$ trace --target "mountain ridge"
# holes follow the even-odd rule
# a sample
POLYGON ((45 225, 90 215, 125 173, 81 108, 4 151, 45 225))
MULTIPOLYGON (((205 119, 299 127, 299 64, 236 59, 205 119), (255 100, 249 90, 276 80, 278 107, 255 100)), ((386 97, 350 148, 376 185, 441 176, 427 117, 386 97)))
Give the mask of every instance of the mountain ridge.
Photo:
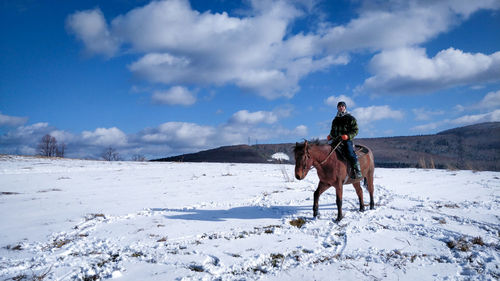
MULTIPOLYGON (((430 168, 480 170, 500 171, 500 122, 489 122, 450 129, 430 135, 402 136, 370 138, 354 138, 354 143, 368 146, 373 150, 376 166, 380 167, 409 168, 407 167, 430 168)), ((276 144, 239 145, 225 146, 198 152, 151 160, 152 161, 185 162, 210 162, 233 163, 285 163, 294 164, 293 148, 295 143, 280 143, 276 144), (279 152, 288 154, 290 161, 273 159, 272 155, 279 152)))

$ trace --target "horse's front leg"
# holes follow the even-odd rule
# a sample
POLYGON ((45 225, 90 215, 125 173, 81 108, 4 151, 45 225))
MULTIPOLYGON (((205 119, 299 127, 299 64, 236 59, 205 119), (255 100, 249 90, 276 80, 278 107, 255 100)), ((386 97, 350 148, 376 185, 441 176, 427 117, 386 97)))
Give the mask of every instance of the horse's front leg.
POLYGON ((319 198, 321 194, 329 188, 330 188, 330 185, 320 181, 316 190, 314 193, 313 213, 313 217, 316 218, 319 214, 319 198))
POLYGON ((338 222, 343 218, 342 209, 342 202, 343 190, 343 186, 344 185, 340 184, 339 185, 335 187, 336 191, 336 203, 338 211, 338 215, 336 221, 338 222))

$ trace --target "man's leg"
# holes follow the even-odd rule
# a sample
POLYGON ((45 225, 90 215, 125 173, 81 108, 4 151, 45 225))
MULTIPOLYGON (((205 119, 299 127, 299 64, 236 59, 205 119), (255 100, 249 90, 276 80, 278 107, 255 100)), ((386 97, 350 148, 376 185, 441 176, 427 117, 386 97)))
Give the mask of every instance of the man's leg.
POLYGON ((353 149, 353 145, 351 140, 346 140, 345 143, 347 155, 352 166, 352 168, 354 172, 354 174, 352 178, 355 179, 362 178, 361 170, 359 162, 357 156, 354 151, 353 149))

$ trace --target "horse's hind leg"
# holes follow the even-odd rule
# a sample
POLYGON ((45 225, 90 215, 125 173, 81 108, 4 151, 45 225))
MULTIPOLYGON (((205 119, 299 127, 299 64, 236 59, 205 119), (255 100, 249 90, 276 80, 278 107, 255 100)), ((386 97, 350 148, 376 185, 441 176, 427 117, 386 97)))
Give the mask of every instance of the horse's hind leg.
POLYGON ((365 211, 365 208, 363 198, 363 190, 362 190, 360 182, 355 182, 357 183, 353 183, 353 185, 356 191, 356 193, 358 197, 360 206, 360 210, 361 212, 365 211))
POLYGON ((339 186, 335 186, 336 190, 336 203, 338 211, 338 215, 336 221, 339 222, 343 218, 342 209, 342 203, 343 191, 343 187, 341 183, 339 186))
POLYGON ((374 176, 372 172, 371 175, 367 176, 365 179, 365 184, 370 196, 370 209, 374 209, 374 185, 373 180, 374 182, 374 176))
POLYGON ((313 217, 317 217, 319 213, 318 211, 319 209, 319 198, 321 194, 329 188, 330 188, 330 185, 320 181, 316 190, 314 193, 313 213, 313 217))

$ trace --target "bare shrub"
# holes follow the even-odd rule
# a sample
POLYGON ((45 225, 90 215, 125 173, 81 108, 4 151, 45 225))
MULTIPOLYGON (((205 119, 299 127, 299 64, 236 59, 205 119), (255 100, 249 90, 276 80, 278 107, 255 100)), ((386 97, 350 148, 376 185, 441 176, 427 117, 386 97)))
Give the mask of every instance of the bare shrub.
POLYGON ((290 223, 291 225, 296 227, 301 228, 306 222, 304 218, 296 218, 298 219, 291 220, 290 223))
POLYGON ((419 160, 419 164, 418 164, 420 168, 424 168, 423 169, 427 168, 426 166, 426 162, 424 157, 421 157, 419 160))
POLYGON ((286 182, 293 182, 294 180, 294 178, 289 176, 288 172, 287 171, 287 166, 284 164, 280 164, 280 170, 282 174, 283 178, 285 181, 286 182))
POLYGON ((101 157, 106 161, 118 161, 121 159, 118 152, 112 147, 108 147, 102 152, 101 157))
POLYGON ((270 254, 271 259, 271 263, 273 267, 281 267, 285 258, 286 257, 282 254, 278 253, 279 254, 270 254))
POLYGON ((435 165, 434 160, 432 157, 430 160, 430 164, 429 165, 431 169, 435 169, 435 165))
POLYGON ((485 244, 482 238, 480 236, 478 237, 473 238, 471 242, 472 242, 472 244, 483 246, 485 245, 485 244))
POLYGON ((132 161, 140 162, 144 162, 146 161, 146 157, 144 155, 140 154, 136 154, 132 156, 132 161))

